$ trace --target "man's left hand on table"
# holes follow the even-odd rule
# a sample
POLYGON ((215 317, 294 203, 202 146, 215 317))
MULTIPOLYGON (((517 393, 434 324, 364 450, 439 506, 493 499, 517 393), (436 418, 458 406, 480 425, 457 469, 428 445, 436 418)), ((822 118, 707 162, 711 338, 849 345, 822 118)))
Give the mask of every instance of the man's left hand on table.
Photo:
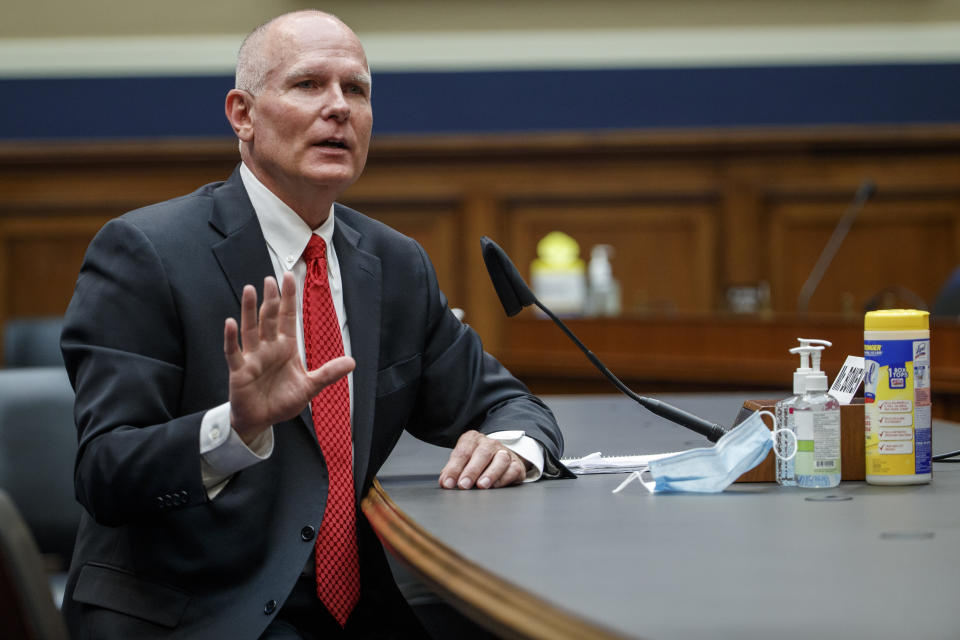
POLYGON ((461 435, 439 477, 440 487, 447 489, 470 489, 474 487, 481 489, 496 488, 523 483, 527 473, 527 464, 523 459, 500 442, 472 429, 461 435))

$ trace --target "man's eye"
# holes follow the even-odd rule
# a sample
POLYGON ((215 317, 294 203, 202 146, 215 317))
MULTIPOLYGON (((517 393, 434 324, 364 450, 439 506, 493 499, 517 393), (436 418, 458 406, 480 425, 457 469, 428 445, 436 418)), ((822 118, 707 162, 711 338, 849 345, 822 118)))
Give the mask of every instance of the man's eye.
POLYGON ((296 83, 294 87, 305 89, 313 88, 314 84, 312 80, 304 80, 296 83))
POLYGON ((347 88, 347 92, 351 94, 358 95, 366 95, 367 92, 365 87, 361 85, 349 85, 347 88))

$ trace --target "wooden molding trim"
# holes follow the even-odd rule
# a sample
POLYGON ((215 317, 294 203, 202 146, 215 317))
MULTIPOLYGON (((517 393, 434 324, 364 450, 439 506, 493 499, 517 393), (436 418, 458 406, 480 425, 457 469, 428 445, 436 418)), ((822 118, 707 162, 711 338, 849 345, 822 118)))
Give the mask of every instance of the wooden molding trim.
POLYGON ((504 637, 551 640, 556 639, 618 639, 624 637, 589 623, 562 610, 473 564, 432 536, 397 507, 376 479, 373 486, 361 503, 362 510, 384 546, 459 609, 479 624, 504 637))
MULTIPOLYGON (((955 149, 960 145, 960 124, 918 124, 914 125, 860 125, 657 129, 471 134, 399 134, 375 136, 371 143, 370 158, 448 157, 452 156, 472 158, 481 155, 550 155, 563 151, 589 154, 619 152, 691 153, 708 149, 729 151, 818 150, 849 148, 883 149, 892 146, 902 152, 904 148, 955 149)), ((226 136, 213 138, 156 138, 113 140, 71 140, 0 141, 0 164, 56 161, 60 163, 141 159, 157 162, 239 161, 236 139, 226 136)))
MULTIPOLYGON (((790 314, 752 315, 677 314, 627 317, 612 319, 568 319, 567 324, 610 368, 626 379, 704 384, 717 383, 739 387, 757 385, 761 388, 787 389, 795 364, 786 351, 799 335, 812 334, 830 339, 835 347, 824 356, 822 367, 832 377, 841 367, 847 355, 862 353, 863 333, 862 318, 812 314, 804 318, 790 314)), ((600 379, 596 369, 571 342, 547 320, 526 313, 505 323, 502 352, 495 354, 517 377, 533 376, 543 379, 600 379)), ((934 393, 958 394, 960 389, 960 324, 936 317, 931 324, 931 340, 938 355, 932 371, 934 393)))

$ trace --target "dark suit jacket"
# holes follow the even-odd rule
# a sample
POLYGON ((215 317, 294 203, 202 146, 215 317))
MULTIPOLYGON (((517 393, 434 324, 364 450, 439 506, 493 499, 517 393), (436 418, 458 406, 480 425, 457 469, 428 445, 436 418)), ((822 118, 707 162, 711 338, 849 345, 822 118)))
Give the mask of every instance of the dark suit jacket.
MULTIPOLYGON (((66 317, 61 346, 75 390, 79 448, 75 472, 77 497, 85 508, 64 602, 64 612, 76 638, 256 638, 279 609, 312 552, 311 529, 319 529, 325 505, 327 474, 308 411, 274 428, 275 448, 271 458, 237 473, 215 499, 209 501, 201 481, 199 430, 203 412, 228 400, 228 372, 222 351, 224 318, 239 317, 241 288, 250 282, 261 289, 264 276, 274 274, 262 233, 237 171, 226 182, 207 185, 190 195, 134 211, 108 223, 89 246, 66 317)), ((361 499, 404 428, 432 443, 451 447, 464 430, 523 429, 558 457, 563 443, 551 412, 485 351, 477 335, 450 314, 427 255, 415 241, 355 211, 336 204, 335 248, 340 262, 353 354, 355 359, 353 435, 356 496, 361 499)), ((399 600, 378 544, 363 517, 359 517, 363 603, 389 607, 399 600)))

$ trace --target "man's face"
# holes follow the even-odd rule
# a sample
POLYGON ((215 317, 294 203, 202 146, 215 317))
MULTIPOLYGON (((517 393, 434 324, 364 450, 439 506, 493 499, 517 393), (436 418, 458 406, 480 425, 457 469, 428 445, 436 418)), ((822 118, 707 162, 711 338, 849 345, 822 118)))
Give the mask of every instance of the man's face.
POLYGON ((340 22, 321 16, 299 16, 274 27, 264 47, 268 70, 264 87, 253 99, 251 108, 252 138, 247 142, 250 158, 270 188, 280 195, 301 193, 312 187, 334 187, 338 193, 358 179, 365 165, 372 127, 371 88, 368 67, 362 46, 354 34, 340 22))

